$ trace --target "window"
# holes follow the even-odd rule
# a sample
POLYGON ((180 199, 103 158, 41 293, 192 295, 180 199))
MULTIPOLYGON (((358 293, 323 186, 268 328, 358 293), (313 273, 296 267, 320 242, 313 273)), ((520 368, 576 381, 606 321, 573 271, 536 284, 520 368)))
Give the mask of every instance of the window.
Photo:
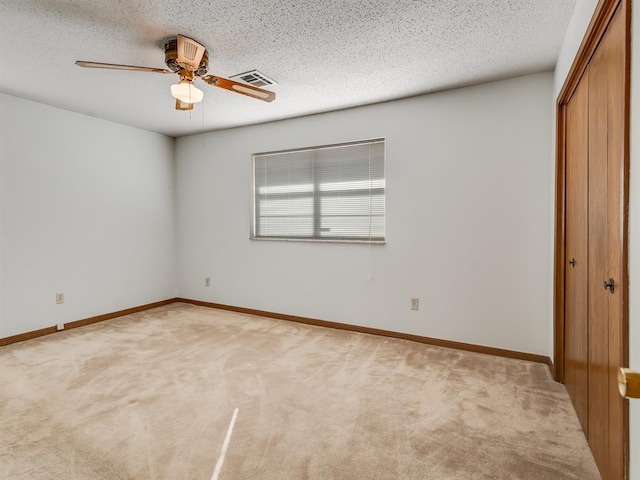
POLYGON ((353 143, 257 154, 253 155, 252 239, 355 241, 371 243, 385 243, 385 197, 384 138, 353 143))

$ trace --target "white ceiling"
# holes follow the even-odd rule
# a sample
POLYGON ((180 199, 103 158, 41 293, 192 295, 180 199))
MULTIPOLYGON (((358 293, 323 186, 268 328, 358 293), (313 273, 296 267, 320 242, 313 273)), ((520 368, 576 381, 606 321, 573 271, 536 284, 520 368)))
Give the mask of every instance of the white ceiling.
POLYGON ((101 0, 0 0, 0 92, 173 136, 256 123, 389 100, 471 84, 552 69, 560 49, 576 0, 101 0), (191 112, 176 111, 168 89, 178 76, 137 72, 85 69, 73 65, 76 60, 164 67, 164 54, 159 45, 162 39, 180 32, 204 44, 209 49, 210 73, 225 77, 256 68, 279 83, 273 88, 278 98, 271 104, 199 83, 205 94, 204 102, 191 112))

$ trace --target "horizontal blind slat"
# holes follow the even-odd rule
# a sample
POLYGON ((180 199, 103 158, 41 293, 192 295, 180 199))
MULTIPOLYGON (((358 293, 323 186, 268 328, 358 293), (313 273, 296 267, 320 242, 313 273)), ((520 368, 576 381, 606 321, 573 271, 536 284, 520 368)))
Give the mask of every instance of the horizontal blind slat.
POLYGON ((279 238, 384 240, 385 208, 384 140, 371 141, 283 152, 276 152, 254 155, 254 229, 251 236, 258 238, 279 238))

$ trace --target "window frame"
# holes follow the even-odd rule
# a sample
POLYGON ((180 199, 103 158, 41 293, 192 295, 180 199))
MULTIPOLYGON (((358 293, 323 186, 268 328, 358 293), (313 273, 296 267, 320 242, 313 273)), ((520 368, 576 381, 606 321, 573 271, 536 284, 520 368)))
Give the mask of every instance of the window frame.
MULTIPOLYGON (((380 245, 386 244, 386 140, 385 137, 330 144, 263 152, 252 153, 250 160, 250 230, 249 239, 257 241, 313 242, 318 243, 344 243, 357 244, 380 245), (302 237, 295 237, 257 236, 256 188, 256 157, 275 155, 297 152, 314 151, 322 149, 346 147, 354 145, 372 144, 373 143, 383 143, 383 173, 385 181, 385 186, 381 189, 384 191, 385 211, 384 219, 385 227, 384 238, 371 238, 365 239, 302 237)), ((318 208, 319 201, 314 194, 314 231, 318 228, 317 225, 321 217, 318 213, 319 207, 318 208)), ((316 185, 314 185, 314 191, 316 191, 316 185)))

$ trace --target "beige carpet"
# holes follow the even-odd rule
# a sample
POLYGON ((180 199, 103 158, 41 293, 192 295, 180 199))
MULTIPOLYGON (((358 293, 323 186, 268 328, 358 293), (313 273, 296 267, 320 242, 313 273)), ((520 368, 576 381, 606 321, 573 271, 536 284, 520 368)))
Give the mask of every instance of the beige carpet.
POLYGON ((0 479, 105 479, 211 480, 235 407, 239 410, 219 479, 381 479, 476 479, 587 480, 600 479, 563 386, 552 382, 547 366, 354 333, 327 329, 180 304, 175 304, 0 349, 0 479))

